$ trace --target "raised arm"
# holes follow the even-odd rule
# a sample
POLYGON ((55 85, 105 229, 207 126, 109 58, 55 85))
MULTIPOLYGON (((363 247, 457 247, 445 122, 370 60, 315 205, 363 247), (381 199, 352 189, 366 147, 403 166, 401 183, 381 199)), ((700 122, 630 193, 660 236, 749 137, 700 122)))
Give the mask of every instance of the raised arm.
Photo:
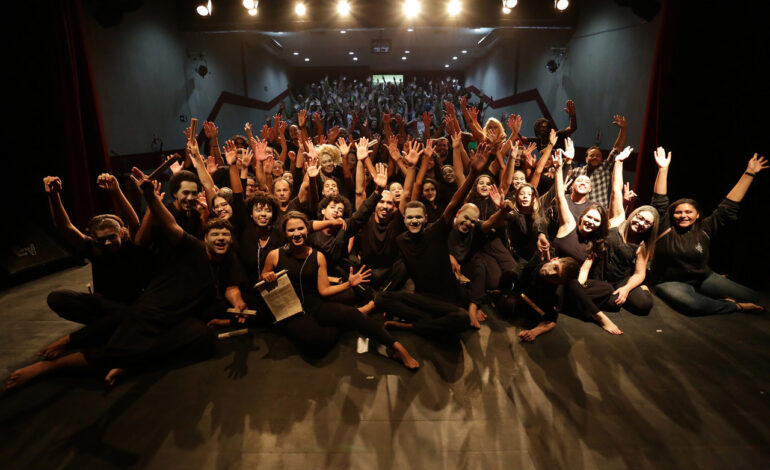
POLYGON ((564 110, 568 115, 570 119, 570 123, 568 127, 563 130, 565 137, 569 136, 577 130, 576 108, 574 102, 571 100, 567 100, 564 110))
POLYGON ((481 229, 485 232, 489 232, 496 227, 504 224, 506 215, 511 211, 511 205, 505 199, 505 193, 494 185, 491 185, 489 192, 490 198, 498 209, 492 216, 482 223, 481 229))
POLYGON ((467 103, 467 98, 464 96, 460 96, 460 107, 467 127, 472 134, 475 141, 479 143, 485 141, 483 130, 477 120, 478 110, 474 107, 468 108, 467 103))
POLYGON ((196 170, 198 177, 204 189, 209 207, 213 207, 212 199, 217 191, 212 178, 208 171, 200 153, 197 142, 194 140, 189 141, 187 146, 194 166, 196 170))
POLYGON ((63 188, 61 178, 54 176, 49 176, 44 178, 44 188, 48 196, 49 205, 54 225, 57 230, 64 239, 77 250, 82 251, 86 246, 86 236, 76 228, 71 222, 60 198, 60 192, 63 188))
POLYGON ((561 169, 563 159, 562 158, 563 150, 557 149, 556 153, 553 157, 554 166, 556 170, 555 173, 555 184, 554 184, 558 207, 559 217, 559 227, 557 233, 557 238, 563 237, 570 233, 575 228, 576 222, 569 208, 566 198, 564 184, 564 178, 561 169))
POLYGON ((726 199, 736 202, 741 202, 754 179, 757 173, 767 168, 768 168, 768 161, 762 156, 758 156, 756 152, 748 163, 746 170, 737 183, 727 195, 726 199))
MULTIPOLYGON (((540 158, 530 178, 530 182, 533 186, 538 187, 542 174, 546 166, 551 159, 554 145, 556 144, 558 138, 556 132, 552 128, 549 138, 548 144, 541 153, 540 158)), ((532 148, 533 144, 536 148, 536 144, 533 142, 529 144, 528 148, 532 148)))
POLYGON ((633 149, 631 147, 627 147, 615 157, 612 179, 612 190, 609 210, 610 214, 610 218, 609 222, 610 228, 618 227, 624 221, 626 216, 623 204, 623 165, 624 161, 631 153, 633 149))
POLYGON ((115 176, 108 173, 103 173, 97 177, 97 185, 102 189, 108 191, 116 206, 119 214, 129 231, 130 236, 135 235, 139 227, 140 223, 138 216, 132 206, 123 193, 115 176))
POLYGON ((625 147, 627 131, 627 123, 625 117, 616 114, 613 118, 613 124, 618 126, 619 130, 618 135, 614 144, 613 148, 618 151, 622 151, 625 147))
POLYGON ((161 201, 155 191, 155 185, 145 174, 135 167, 133 167, 130 177, 137 187, 143 194, 147 202, 149 210, 152 214, 153 219, 158 222, 172 243, 176 243, 183 237, 184 233, 183 229, 177 224, 173 216, 161 201))
POLYGON ((215 158, 217 165, 223 165, 223 160, 218 144, 218 129, 216 125, 212 122, 208 121, 204 121, 203 125, 203 130, 209 142, 211 156, 215 158))
POLYGON ((671 162, 671 152, 666 153, 663 147, 659 147, 655 150, 654 155, 655 161, 658 166, 658 170, 653 190, 654 194, 667 195, 667 181, 668 169, 671 162))
POLYGON ((426 142, 422 157, 422 162, 418 171, 416 177, 411 193, 411 200, 418 200, 422 190, 422 186, 427 172, 428 162, 433 156, 434 150, 431 138, 427 139, 426 142))
POLYGON ((468 158, 462 140, 462 135, 459 131, 452 134, 451 137, 453 149, 453 165, 458 186, 462 186, 466 179, 465 170, 463 160, 468 158))
POLYGON ((455 193, 446 208, 442 216, 447 223, 451 223, 452 219, 466 197, 475 181, 476 177, 485 169, 488 164, 491 153, 491 149, 488 145, 481 143, 476 151, 471 158, 470 167, 470 172, 465 180, 455 193))

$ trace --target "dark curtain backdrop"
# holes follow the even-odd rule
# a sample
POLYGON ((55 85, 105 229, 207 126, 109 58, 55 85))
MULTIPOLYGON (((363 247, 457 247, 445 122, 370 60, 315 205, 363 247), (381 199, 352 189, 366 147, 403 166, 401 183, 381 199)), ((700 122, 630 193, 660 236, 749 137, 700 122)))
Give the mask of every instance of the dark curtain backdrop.
MULTIPOLYGON (((710 5, 668 0, 661 11, 661 21, 650 85, 640 157, 637 163, 637 181, 638 203, 648 202, 657 169, 651 153, 659 144, 672 151, 673 157, 669 175, 669 194, 672 201, 680 197, 691 197, 700 202, 704 216, 710 213, 739 179, 753 153, 770 156, 767 134, 769 97, 766 72, 767 19, 759 2, 730 2, 713 9, 710 5)), ((770 246, 767 228, 770 224, 770 169, 757 178, 743 202, 739 222, 715 238, 712 253, 712 268, 738 281, 757 287, 770 288, 770 246)))

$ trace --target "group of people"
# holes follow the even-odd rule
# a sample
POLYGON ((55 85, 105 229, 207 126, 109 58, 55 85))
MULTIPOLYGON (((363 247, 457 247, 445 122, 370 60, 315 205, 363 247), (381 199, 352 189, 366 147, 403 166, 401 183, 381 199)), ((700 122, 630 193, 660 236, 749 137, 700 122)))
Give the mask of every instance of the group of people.
MULTIPOLYGON (((611 334, 622 334, 615 311, 647 316, 653 307, 653 292, 683 314, 696 315, 762 310, 757 293, 713 272, 708 266, 710 240, 737 217, 738 206, 758 173, 768 167, 767 160, 754 154, 737 183, 716 210, 707 216, 692 199, 667 200, 667 172, 673 156, 659 147, 653 156, 658 169, 651 204, 630 209, 634 195, 623 179, 623 164, 633 150, 625 145, 627 122, 621 115, 613 118, 619 134, 608 156, 595 146, 587 149, 585 166, 574 164, 575 148, 569 136, 577 127, 575 103, 566 102, 571 125, 559 131, 546 119, 536 120, 533 137, 523 137, 521 116, 509 115, 505 126, 493 117, 480 124, 477 110, 449 83, 440 84, 451 97, 440 105, 415 84, 389 85, 370 95, 371 85, 338 81, 319 85, 345 116, 366 94, 367 119, 341 119, 300 108, 291 124, 278 115, 255 137, 250 124, 220 147, 217 125, 206 121, 199 136, 187 129, 184 161, 172 164, 167 190, 135 167, 130 178, 144 197, 147 209, 141 220, 113 175, 100 175, 96 183, 116 201, 116 214, 97 215, 82 232, 72 224, 60 199, 64 182, 54 175, 44 178, 54 224, 70 244, 92 262, 94 292, 54 291, 47 297, 50 308, 62 317, 85 325, 41 350, 41 360, 12 373, 5 387, 11 390, 58 369, 88 367, 102 372, 109 386, 124 375, 158 363, 170 356, 204 357, 213 351, 215 329, 241 325, 272 328, 288 337, 307 355, 322 356, 334 346, 342 333, 350 329, 386 347, 392 357, 411 370, 420 364, 390 332, 405 329, 436 341, 480 328, 492 307, 503 317, 523 317, 528 324, 517 336, 528 342, 553 329, 561 312, 595 323, 611 334), (284 270, 302 306, 302 312, 277 322, 255 284, 273 285, 284 270), (387 97, 394 89, 410 90, 405 100, 387 97), (407 125, 418 116, 423 125, 417 133, 407 125), (379 103, 383 105, 379 127, 372 116, 379 103), (351 99, 338 101, 341 89, 354 92, 351 99), (402 116, 393 117, 390 106, 403 106, 402 116)), ((298 98, 302 106, 320 98, 298 98)))

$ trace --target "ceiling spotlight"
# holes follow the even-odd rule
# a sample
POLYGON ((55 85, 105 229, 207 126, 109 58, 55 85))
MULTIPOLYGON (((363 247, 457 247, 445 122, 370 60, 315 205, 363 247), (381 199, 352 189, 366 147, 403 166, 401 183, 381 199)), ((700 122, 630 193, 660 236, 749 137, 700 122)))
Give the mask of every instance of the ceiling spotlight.
POLYGON ((405 50, 404 53, 406 54, 410 54, 410 50, 405 50))
POLYGON ((257 10, 256 8, 253 8, 248 10, 248 14, 251 16, 256 16, 258 11, 257 10))
POLYGON ((196 11, 200 16, 211 16, 212 12, 212 7, 211 0, 209 0, 207 4, 201 4, 197 6, 196 11))
POLYGON ((306 12, 306 6, 302 3, 301 2, 296 4, 295 9, 295 13, 299 16, 304 16, 306 12))
POLYGON ((256 7, 255 3, 258 3, 253 0, 243 0, 242 5, 248 10, 255 9, 256 7))
POLYGON ((414 18, 420 13, 421 7, 419 0, 405 0, 403 6, 403 12, 407 18, 414 18))
POLYGON ((403 60, 407 60, 407 57, 406 56, 402 56, 401 59, 403 60))
POLYGON ((349 51, 348 55, 349 54, 350 55, 354 55, 354 51, 349 51))
POLYGON ((357 57, 353 57, 353 61, 358 61, 358 58, 357 57))
POLYGON ((444 68, 445 66, 445 68, 449 68, 449 64, 445 64, 444 68))
POLYGON ((299 55, 299 52, 295 51, 293 53, 294 57, 295 56, 299 55))
POLYGON ((305 59, 304 57, 304 61, 306 62, 309 62, 310 60, 310 59, 306 57, 305 59))
POLYGON ((449 15, 451 16, 455 16, 459 14, 461 10, 461 4, 459 0, 450 0, 447 5, 447 10, 449 15))
POLYGON ((555 0, 554 5, 557 11, 562 11, 566 10, 569 6, 569 0, 555 0))
POLYGON ((503 7, 509 9, 509 10, 514 8, 517 6, 518 2, 518 0, 503 0, 503 7))
POLYGON ((453 60, 457 60, 459 58, 457 56, 453 56, 452 58, 453 60))
POLYGON ((465 50, 462 50, 461 53, 463 54, 465 54, 469 51, 465 50))
POLYGON ((550 72, 553 73, 559 68, 563 61, 566 56, 567 50, 566 48, 551 48, 552 54, 552 58, 546 62, 545 68, 550 72))
POLYGON ((412 28, 408 28, 407 30, 408 32, 412 32, 415 30, 412 28))
POLYGON ((337 4, 337 11, 339 14, 344 16, 349 14, 350 10, 350 4, 345 0, 340 0, 337 4))
POLYGON ((503 6, 502 11, 505 14, 509 14, 511 11, 512 10, 506 7, 504 7, 503 6))
POLYGON ((340 30, 341 35, 342 34, 346 34, 348 32, 345 30, 340 30))

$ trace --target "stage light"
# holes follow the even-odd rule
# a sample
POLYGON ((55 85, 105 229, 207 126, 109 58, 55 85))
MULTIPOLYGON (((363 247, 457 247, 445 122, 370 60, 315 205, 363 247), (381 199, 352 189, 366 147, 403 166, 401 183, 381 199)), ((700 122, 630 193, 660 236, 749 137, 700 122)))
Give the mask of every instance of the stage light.
POLYGON ((412 28, 408 28, 407 30, 408 32, 412 32, 415 30, 412 28))
POLYGON ((337 12, 341 15, 345 16, 349 14, 350 10, 350 4, 345 0, 340 0, 337 4, 337 12))
POLYGON ((357 57, 353 57, 353 61, 358 61, 358 58, 357 57))
POLYGON ((414 18, 420 13, 421 7, 419 0, 405 0, 403 6, 403 12, 407 18, 414 18))
POLYGON ((410 50, 405 50, 404 53, 406 54, 410 54, 410 50))
POLYGON ((555 0, 554 4, 557 11, 562 11, 566 10, 569 6, 569 0, 555 0))
POLYGON ((306 57, 305 59, 304 57, 304 61, 306 62, 309 62, 310 60, 310 59, 306 57))
POLYGON ((401 59, 403 60, 407 60, 407 57, 406 56, 402 56, 401 59))
POLYGON ((516 7, 518 3, 518 0, 503 0, 503 7, 508 9, 510 10, 516 7))
POLYGON ((255 3, 257 3, 253 0, 243 0, 242 5, 248 10, 255 9, 256 7, 255 3))
POLYGON ((463 54, 465 54, 469 51, 465 50, 462 50, 461 53, 463 54))
POLYGON ((212 4, 210 0, 209 0, 207 4, 201 4, 196 7, 196 12, 201 16, 211 16, 212 12, 212 4))
POLYGON ((296 51, 294 52, 293 53, 294 56, 298 56, 299 54, 300 53, 296 51))
POLYGON ((502 12, 507 15, 507 13, 508 15, 511 11, 512 10, 504 6, 502 9, 502 12))
POLYGON ((304 16, 306 12, 306 6, 302 3, 297 3, 295 7, 295 13, 299 16, 304 16))
POLYGON ((457 56, 453 56, 452 58, 453 60, 457 60, 459 58, 457 56))
POLYGON ((248 10, 248 14, 251 16, 256 16, 258 11, 257 10, 256 8, 253 8, 248 10))
POLYGON ((349 54, 350 55, 354 55, 354 51, 349 51, 348 55, 349 54))
POLYGON ((449 64, 445 64, 444 68, 445 66, 445 68, 449 68, 449 64))
POLYGON ((340 30, 341 35, 342 34, 346 34, 348 32, 345 30, 340 30))
POLYGON ((461 4, 459 0, 450 0, 447 5, 447 10, 449 15, 451 16, 455 16, 459 14, 461 10, 461 4))

